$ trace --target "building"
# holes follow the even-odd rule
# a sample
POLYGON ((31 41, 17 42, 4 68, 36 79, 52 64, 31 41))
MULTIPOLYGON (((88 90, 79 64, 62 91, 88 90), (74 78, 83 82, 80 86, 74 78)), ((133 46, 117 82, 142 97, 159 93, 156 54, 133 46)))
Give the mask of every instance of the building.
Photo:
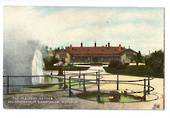
POLYGON ((84 47, 82 42, 80 46, 81 47, 73 47, 71 44, 70 47, 66 47, 66 52, 70 54, 70 59, 72 63, 92 63, 96 62, 103 63, 109 63, 111 61, 118 61, 124 63, 130 63, 132 56, 137 54, 136 52, 131 49, 126 49, 126 48, 121 46, 120 44, 116 47, 110 46, 110 43, 104 46, 97 46, 95 42, 93 47, 84 47))
POLYGON ((127 50, 126 48, 123 52, 122 50, 121 57, 121 62, 124 63, 129 63, 133 61, 134 54, 135 55, 137 55, 137 52, 129 48, 127 50))

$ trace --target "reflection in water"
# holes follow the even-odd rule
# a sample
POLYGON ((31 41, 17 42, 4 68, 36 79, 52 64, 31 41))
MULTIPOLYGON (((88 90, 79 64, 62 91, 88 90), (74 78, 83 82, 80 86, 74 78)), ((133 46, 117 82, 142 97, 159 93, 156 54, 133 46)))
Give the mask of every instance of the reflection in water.
POLYGON ((60 79, 55 77, 56 78, 46 77, 44 79, 44 84, 53 84, 58 83, 58 79, 60 79))

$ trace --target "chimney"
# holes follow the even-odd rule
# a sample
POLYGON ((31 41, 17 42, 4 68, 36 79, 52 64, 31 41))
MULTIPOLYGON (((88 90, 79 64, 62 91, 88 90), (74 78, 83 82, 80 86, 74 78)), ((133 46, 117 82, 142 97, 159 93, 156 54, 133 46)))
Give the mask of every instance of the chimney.
POLYGON ((81 47, 83 47, 83 43, 81 41, 81 47))
POLYGON ((119 51, 121 51, 121 44, 119 44, 119 51))
POLYGON ((110 43, 108 41, 108 47, 110 47, 110 43))
POLYGON ((96 42, 95 40, 94 47, 96 47, 96 42))
POLYGON ((71 47, 72 47, 71 43, 70 46, 71 47))

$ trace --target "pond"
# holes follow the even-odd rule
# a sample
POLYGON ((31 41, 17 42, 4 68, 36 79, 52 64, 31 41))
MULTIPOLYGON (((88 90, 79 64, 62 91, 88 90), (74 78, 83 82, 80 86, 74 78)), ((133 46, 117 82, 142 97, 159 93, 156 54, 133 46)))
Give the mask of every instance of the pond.
MULTIPOLYGON (((121 103, 125 103, 138 102, 142 101, 142 98, 140 97, 138 97, 131 95, 120 94, 120 98, 119 102, 121 103)), ((77 94, 77 98, 78 96, 79 98, 91 101, 97 101, 97 92, 86 92, 88 93, 83 93, 77 94)), ((100 96, 101 94, 100 100, 101 98, 101 102, 111 102, 109 98, 110 97, 108 93, 101 93, 100 96)))

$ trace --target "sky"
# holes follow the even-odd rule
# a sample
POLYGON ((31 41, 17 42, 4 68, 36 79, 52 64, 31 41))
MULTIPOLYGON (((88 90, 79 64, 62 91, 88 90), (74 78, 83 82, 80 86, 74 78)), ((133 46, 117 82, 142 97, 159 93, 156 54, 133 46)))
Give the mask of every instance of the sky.
POLYGON ((15 36, 14 40, 38 40, 42 44, 47 45, 54 48, 61 47, 69 46, 71 44, 74 46, 79 46, 82 41, 84 46, 93 46, 96 40, 97 46, 105 46, 109 41, 111 46, 117 46, 120 44, 128 48, 129 46, 136 51, 140 50, 143 54, 147 54, 156 50, 164 49, 164 8, 146 8, 110 7, 59 7, 45 6, 47 7, 39 6, 28 6, 30 7, 22 6, 4 6, 4 32, 8 35, 4 37, 7 38, 11 36, 15 36))

